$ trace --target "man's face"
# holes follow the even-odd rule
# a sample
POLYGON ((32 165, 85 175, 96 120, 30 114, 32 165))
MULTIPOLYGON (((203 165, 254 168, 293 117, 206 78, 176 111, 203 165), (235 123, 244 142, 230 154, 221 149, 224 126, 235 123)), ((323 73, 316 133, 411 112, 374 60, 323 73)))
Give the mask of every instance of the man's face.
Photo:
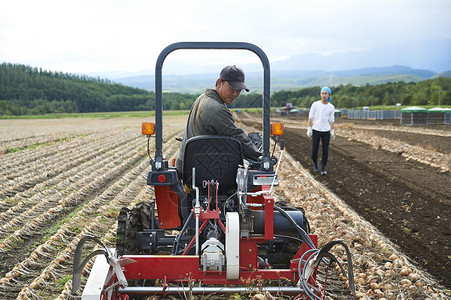
POLYGON ((327 91, 322 91, 321 94, 321 100, 323 103, 327 103, 328 101, 328 99, 330 95, 327 91))
POLYGON ((223 102, 227 104, 232 104, 235 100, 240 95, 241 91, 242 90, 236 90, 232 89, 232 88, 227 81, 223 81, 221 80, 218 85, 217 91, 223 102))

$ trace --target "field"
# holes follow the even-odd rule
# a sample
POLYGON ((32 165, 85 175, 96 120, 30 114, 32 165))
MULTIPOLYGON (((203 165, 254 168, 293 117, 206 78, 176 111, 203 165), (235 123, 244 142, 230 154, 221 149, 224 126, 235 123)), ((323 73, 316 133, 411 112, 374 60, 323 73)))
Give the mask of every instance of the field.
MULTIPOLYGON (((359 298, 380 299, 445 299, 451 284, 450 259, 450 164, 451 134, 449 126, 431 129, 398 127, 393 124, 380 124, 337 122, 337 139, 332 143, 327 176, 312 174, 309 156, 310 142, 305 135, 305 119, 285 119, 287 151, 282 157, 280 171, 280 185, 275 191, 275 198, 305 208, 314 233, 320 236, 319 244, 342 238, 352 249, 359 298)), ((141 121, 153 121, 149 118, 101 118, 29 120, 0 120, 0 262, 0 299, 68 299, 80 297, 70 295, 73 252, 78 240, 87 233, 97 236, 110 246, 114 246, 117 214, 121 208, 153 199, 153 190, 145 184, 149 167, 146 149, 148 140, 140 135, 141 121)), ((174 138, 181 135, 185 121, 183 116, 164 117, 164 154, 169 159, 176 156, 179 144, 174 138)), ((248 132, 256 125, 254 116, 246 114, 237 119, 248 132)))

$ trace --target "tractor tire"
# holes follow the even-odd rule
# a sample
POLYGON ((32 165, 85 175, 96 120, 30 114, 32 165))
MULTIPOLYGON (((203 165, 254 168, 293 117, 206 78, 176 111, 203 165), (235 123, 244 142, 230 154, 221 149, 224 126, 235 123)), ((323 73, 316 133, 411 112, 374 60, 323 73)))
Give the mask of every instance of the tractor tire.
POLYGON ((121 209, 118 218, 118 222, 116 244, 118 255, 133 255, 142 254, 138 249, 136 242, 136 233, 151 228, 151 224, 159 224, 154 213, 154 202, 140 202, 134 206, 131 210, 125 207, 121 209))

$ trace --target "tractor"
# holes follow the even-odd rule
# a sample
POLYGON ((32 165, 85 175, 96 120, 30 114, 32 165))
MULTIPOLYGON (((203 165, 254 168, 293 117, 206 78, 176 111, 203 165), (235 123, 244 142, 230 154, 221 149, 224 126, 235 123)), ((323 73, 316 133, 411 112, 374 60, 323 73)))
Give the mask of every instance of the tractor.
POLYGON ((148 147, 151 169, 148 173, 147 184, 154 187, 155 199, 147 203, 141 203, 132 209, 123 208, 118 215, 117 238, 116 248, 107 248, 97 237, 88 235, 81 239, 76 248, 73 269, 73 294, 81 287, 81 273, 87 262, 96 257, 83 291, 82 299, 145 299, 150 295, 173 295, 187 298, 191 295, 265 293, 288 295, 302 299, 325 299, 325 293, 317 282, 317 269, 320 263, 328 265, 339 262, 329 251, 334 245, 341 244, 348 253, 348 276, 350 289, 355 297, 351 257, 348 249, 342 241, 332 241, 317 250, 317 236, 310 234, 310 226, 304 211, 276 202, 271 193, 279 180, 277 173, 283 154, 283 123, 270 123, 270 77, 269 62, 264 52, 258 46, 248 43, 212 42, 183 42, 169 45, 159 55, 156 65, 155 84, 156 94, 155 123, 143 123, 142 132, 148 139, 148 147), (263 68, 262 132, 253 132, 248 135, 262 153, 258 161, 250 161, 243 158, 240 142, 232 137, 224 136, 196 136, 186 142, 182 175, 164 158, 162 146, 163 111, 162 98, 162 64, 169 53, 180 49, 237 49, 253 51, 260 58, 263 68), (101 246, 82 260, 84 244, 88 241, 94 241, 101 246), (154 158, 150 156, 149 139, 155 135, 155 147, 154 158), (279 159, 274 158, 274 150, 277 142, 280 149, 279 159), (271 154, 270 139, 272 135, 276 142, 271 154))

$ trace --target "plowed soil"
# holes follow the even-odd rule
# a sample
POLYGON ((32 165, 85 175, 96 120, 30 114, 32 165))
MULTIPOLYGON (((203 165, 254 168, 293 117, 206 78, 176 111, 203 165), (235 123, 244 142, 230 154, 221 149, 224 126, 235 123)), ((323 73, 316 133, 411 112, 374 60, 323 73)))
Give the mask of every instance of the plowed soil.
MULTIPOLYGON (((306 136, 306 130, 298 128, 296 124, 307 124, 305 119, 286 119, 284 139, 287 151, 306 169, 310 170, 314 177, 334 193, 366 220, 372 224, 394 243, 418 266, 426 270, 449 290, 451 286, 451 172, 440 172, 440 169, 418 162, 406 160, 401 154, 373 148, 367 144, 340 137, 339 122, 351 122, 347 120, 337 120, 336 140, 331 143, 329 150, 329 161, 327 167, 327 175, 314 174, 311 157, 311 139, 306 136)), ((451 148, 451 138, 447 136, 440 136, 401 132, 402 131, 373 130, 365 129, 368 135, 376 135, 413 145, 420 145, 426 149, 431 149, 449 155, 451 148)), ((370 125, 397 125, 398 121, 392 122, 361 121, 354 124, 357 131, 360 124, 370 125)), ((438 129, 449 132, 450 126, 444 125, 438 129)))

